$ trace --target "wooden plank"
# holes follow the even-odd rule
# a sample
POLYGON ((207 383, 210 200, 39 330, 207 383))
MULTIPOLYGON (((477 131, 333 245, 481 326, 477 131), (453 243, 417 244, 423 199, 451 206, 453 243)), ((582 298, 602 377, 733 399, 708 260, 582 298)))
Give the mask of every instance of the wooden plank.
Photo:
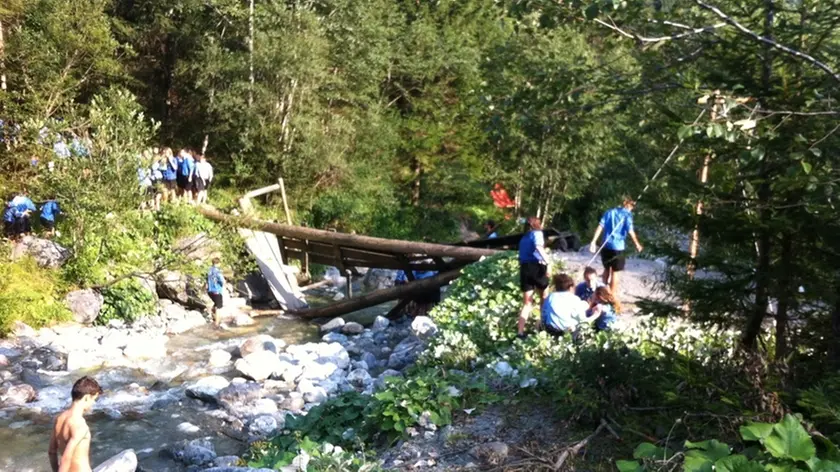
POLYGON ((196 208, 201 214, 212 220, 272 233, 280 236, 334 244, 344 247, 350 247, 399 254, 425 254, 429 256, 450 257, 463 260, 474 261, 486 256, 496 254, 496 250, 418 242, 403 241, 342 233, 336 233, 310 228, 280 224, 263 221, 249 217, 234 217, 223 213, 207 205, 203 205, 196 208))
POLYGON ((460 270, 453 270, 425 279, 402 285, 376 291, 357 297, 322 307, 298 310, 290 313, 305 318, 334 317, 387 302, 398 298, 409 299, 421 294, 436 290, 454 280, 460 276, 460 270))

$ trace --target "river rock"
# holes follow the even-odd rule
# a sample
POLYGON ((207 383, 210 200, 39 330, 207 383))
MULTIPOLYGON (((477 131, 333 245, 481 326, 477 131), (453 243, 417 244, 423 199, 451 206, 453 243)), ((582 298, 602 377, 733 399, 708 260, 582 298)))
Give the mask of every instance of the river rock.
POLYGON ((10 362, 7 356, 0 354, 0 367, 6 367, 10 365, 10 362))
POLYGON ((337 331, 339 330, 346 324, 344 318, 337 317, 324 324, 320 328, 320 332, 325 333, 337 331))
POLYGON ((388 368, 392 369, 401 370, 414 362, 422 351, 424 347, 424 343, 419 339, 413 336, 409 336, 399 343, 393 350, 388 360, 388 368))
POLYGON ((267 282, 261 272, 252 272, 246 276, 243 280, 237 282, 237 286, 238 292, 244 294, 251 302, 269 302, 273 300, 274 296, 267 282))
POLYGON ((186 305, 188 301, 187 288, 187 280, 183 273, 175 271, 165 270, 158 273, 156 279, 156 285, 157 293, 160 298, 167 299, 178 303, 182 305, 186 305))
POLYGON ((262 397, 262 389, 260 385, 255 383, 232 384, 218 392, 217 397, 218 403, 230 411, 234 411, 240 409, 245 405, 253 402, 262 397))
POLYGON ((488 465, 496 466, 502 464, 507 458, 509 451, 507 444, 500 442, 491 442, 489 443, 481 444, 474 447, 470 450, 470 455, 488 465))
POLYGON ((210 403, 216 403, 219 392, 229 386, 230 382, 223 377, 217 375, 215 376, 205 377, 187 387, 185 392, 187 397, 193 398, 210 403))
POLYGON ((364 327, 360 323, 354 322, 347 322, 341 329, 341 333, 348 335, 356 335, 360 334, 364 331, 364 327))
POLYGON ((332 342, 338 343, 342 345, 348 345, 349 341, 347 336, 338 332, 330 332, 322 336, 321 340, 326 343, 334 343, 332 342))
POLYGON ((256 436, 264 438, 273 435, 278 429, 278 422, 274 417, 267 415, 256 417, 249 425, 249 432, 256 436))
POLYGON ((352 386, 358 389, 362 390, 368 387, 373 381, 372 377, 367 370, 361 369, 356 369, 349 373, 346 379, 352 386))
POLYGON ((189 444, 183 451, 182 458, 182 462, 188 465, 203 466, 201 465, 210 464, 217 457, 215 451, 199 445, 189 444))
POLYGON ((300 379, 315 380, 325 380, 339 370, 339 366, 332 362, 323 362, 325 363, 308 361, 301 365, 302 367, 302 372, 300 375, 300 379))
POLYGON ((434 336, 438 332, 438 328, 432 319, 426 316, 418 316, 412 321, 411 326, 412 333, 420 339, 422 340, 426 340, 434 336))
POLYGON ((26 337, 33 338, 37 336, 37 332, 33 328, 28 325, 24 323, 19 321, 15 321, 12 326, 11 333, 12 336, 17 338, 26 337))
POLYGON ((280 361, 275 353, 268 351, 261 351, 252 353, 236 361, 235 365, 235 369, 246 377, 248 377, 258 382, 266 380, 281 368, 280 361))
POLYGON ((272 377, 282 379, 286 382, 294 382, 304 373, 304 369, 303 365, 296 364, 285 360, 280 360, 272 377))
POLYGON ((251 326, 256 324, 256 322, 253 318, 246 314, 241 312, 237 312, 231 321, 231 324, 236 327, 244 327, 251 326))
POLYGON ((21 385, 10 386, 0 397, 0 405, 5 406, 21 406, 34 401, 37 399, 37 391, 31 386, 27 384, 19 384, 21 385))
POLYGON ((338 268, 331 266, 326 268, 324 276, 324 280, 329 280, 332 286, 338 288, 346 287, 347 282, 347 278, 343 276, 338 268))
POLYGON ((366 363, 369 369, 373 369, 377 367, 379 363, 378 359, 373 353, 369 352, 363 352, 360 357, 360 361, 366 363))
POLYGON ((303 410, 305 406, 305 401, 301 392, 295 391, 289 393, 288 397, 283 401, 282 408, 289 411, 294 412, 299 412, 303 410))
POLYGON ((240 356, 244 358, 250 354, 262 351, 269 351, 275 354, 279 353, 285 346, 285 342, 281 340, 276 339, 269 335, 257 335, 248 339, 241 344, 239 348, 240 356))
POLYGON ((375 332, 383 331, 389 327, 390 321, 385 317, 381 316, 377 316, 374 320, 373 325, 372 323, 371 329, 375 332))
POLYGON ((61 267, 70 256, 70 250, 53 241, 30 236, 25 236, 19 243, 15 245, 12 254, 12 259, 18 259, 27 255, 32 257, 40 267, 55 269, 61 267))
POLYGON ((199 427, 188 422, 182 422, 177 427, 178 432, 185 434, 196 434, 200 432, 200 428, 199 427))
POLYGON ((213 466, 217 468, 234 468, 239 464, 241 459, 237 456, 218 456, 213 462, 213 466))
MULTIPOLYGON (((178 318, 170 317, 171 322, 169 324, 166 331, 167 334, 181 334, 192 329, 205 325, 207 321, 202 314, 197 311, 188 311, 184 310, 182 316, 181 314, 178 318)), ((171 316, 173 312, 169 311, 166 315, 171 316)))
POLYGON ((127 449, 112 457, 105 462, 96 467, 93 472, 135 472, 138 466, 138 460, 134 450, 132 449, 127 449))
POLYGON ((99 341, 100 345, 107 349, 122 349, 129 345, 132 339, 132 336, 129 332, 121 330, 109 330, 99 341))
POLYGON ((379 290, 392 287, 394 286, 394 281, 396 277, 396 271, 388 269, 375 268, 369 270, 365 275, 362 281, 362 283, 367 290, 379 290))
POLYGON ((100 313, 104 300, 102 295, 98 292, 91 289, 86 289, 69 292, 65 297, 65 303, 73 315, 74 320, 78 323, 83 324, 91 324, 96 320, 100 313))
POLYGON ((298 385, 298 391, 302 394, 303 398, 306 403, 320 403, 327 400, 327 392, 323 387, 314 385, 311 381, 304 379, 298 385))
POLYGON ((221 367, 226 366, 231 363, 232 356, 229 352, 219 349, 218 349, 211 352, 208 362, 210 366, 217 367, 221 367))

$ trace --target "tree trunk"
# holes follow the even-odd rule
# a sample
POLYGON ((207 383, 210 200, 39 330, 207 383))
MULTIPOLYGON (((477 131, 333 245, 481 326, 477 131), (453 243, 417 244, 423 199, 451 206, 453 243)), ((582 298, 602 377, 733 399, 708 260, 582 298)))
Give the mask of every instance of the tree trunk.
POLYGON ((761 327, 768 311, 770 286, 772 277, 771 270, 771 260, 770 255, 772 247, 771 231, 769 227, 771 223, 772 214, 768 208, 771 192, 770 183, 766 180, 759 186, 758 199, 760 227, 758 241, 758 252, 756 264, 755 287, 755 302, 753 311, 748 320, 742 341, 744 347, 749 350, 755 350, 757 346, 757 340, 761 332, 761 327))
POLYGON ((789 318, 789 311, 793 304, 795 290, 793 276, 793 260, 792 237, 790 234, 784 234, 781 241, 780 247, 781 255, 779 279, 779 296, 776 317, 776 327, 775 331, 776 345, 776 360, 781 362, 787 355, 788 351, 787 334, 787 330, 789 318))
POLYGON ((249 35, 248 39, 249 61, 249 83, 248 100, 249 108, 253 103, 253 92, 255 84, 254 65, 254 0, 250 0, 249 5, 249 35))

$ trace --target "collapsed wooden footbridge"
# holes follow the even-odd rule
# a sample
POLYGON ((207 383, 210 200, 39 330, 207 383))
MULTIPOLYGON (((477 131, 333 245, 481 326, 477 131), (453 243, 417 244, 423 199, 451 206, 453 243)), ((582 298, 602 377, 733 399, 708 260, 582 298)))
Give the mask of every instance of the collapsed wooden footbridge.
MULTIPOLYGON (((306 318, 332 317, 398 299, 405 303, 413 298, 435 290, 457 278, 461 268, 484 257, 517 247, 522 234, 453 244, 442 244, 397 240, 350 234, 266 221, 246 216, 229 215, 203 205, 197 210, 209 219, 241 228, 239 233, 251 241, 249 247, 257 258, 263 272, 282 308, 288 312, 306 318), (285 275, 284 267, 293 259, 300 261, 304 271, 308 272, 310 264, 322 264, 336 267, 349 278, 358 267, 404 270, 408 280, 407 284, 379 290, 321 307, 308 307, 293 277, 285 275), (413 271, 431 271, 439 272, 436 276, 415 281, 413 271)), ((547 245, 561 242, 561 246, 575 241, 573 235, 546 229, 547 245)))

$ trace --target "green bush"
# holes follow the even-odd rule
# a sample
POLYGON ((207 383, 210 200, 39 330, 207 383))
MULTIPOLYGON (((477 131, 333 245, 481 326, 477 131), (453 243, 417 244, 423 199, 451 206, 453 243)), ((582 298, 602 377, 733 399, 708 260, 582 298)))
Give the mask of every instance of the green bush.
POLYGON ((103 289, 102 293, 104 301, 100 316, 96 319, 96 323, 104 325, 113 320, 121 320, 127 322, 132 322, 155 312, 155 296, 136 279, 126 278, 103 289))
POLYGON ((786 415, 783 420, 775 424, 765 423, 749 423, 740 427, 741 438, 747 444, 736 453, 726 444, 714 439, 700 442, 685 441, 683 451, 677 452, 649 443, 641 443, 634 452, 634 460, 619 460, 616 464, 620 472, 671 471, 682 463, 681 471, 688 472, 726 471, 731 472, 793 472, 797 471, 824 472, 835 472, 840 470, 840 453, 837 446, 820 436, 811 436, 794 416, 786 415), (818 440, 822 451, 818 452, 814 439, 818 440))
POLYGON ((8 334, 17 320, 35 328, 39 328, 57 322, 69 320, 72 316, 62 300, 64 289, 55 271, 39 267, 33 259, 25 258, 14 262, 0 262, 0 336, 8 334))

